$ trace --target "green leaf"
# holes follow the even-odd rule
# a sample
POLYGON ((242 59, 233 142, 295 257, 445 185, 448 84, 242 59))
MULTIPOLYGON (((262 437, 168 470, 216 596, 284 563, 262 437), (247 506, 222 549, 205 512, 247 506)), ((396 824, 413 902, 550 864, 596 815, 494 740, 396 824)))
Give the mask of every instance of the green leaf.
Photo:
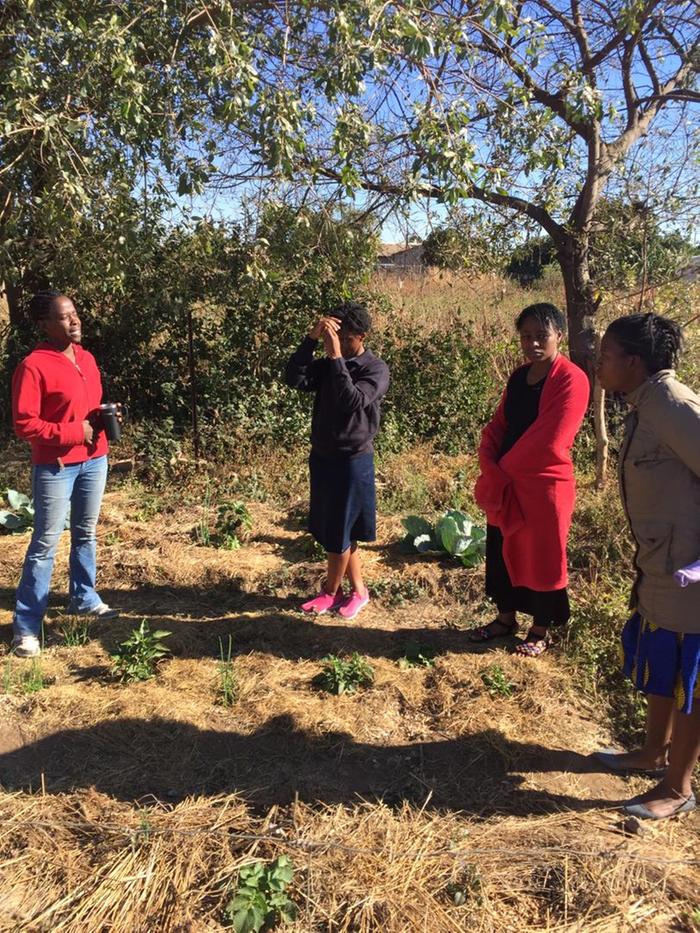
POLYGON ((419 536, 430 535, 432 531, 432 525, 420 516, 410 515, 402 520, 402 524, 408 533, 415 538, 419 536))
POLYGON ((234 913, 233 920, 233 928, 236 933, 259 933, 265 922, 266 916, 256 906, 250 906, 234 913))
POLYGON ((25 523, 17 516, 10 512, 2 512, 0 515, 0 523, 6 528, 11 531, 25 527, 25 523))
POLYGON ((448 515, 444 515, 436 525, 436 534, 438 538, 447 552, 452 555, 456 553, 455 549, 456 541, 459 536, 459 531, 456 521, 448 515))
POLYGON ((24 506, 28 506, 30 503, 29 497, 24 494, 12 489, 8 489, 6 492, 6 497, 11 508, 14 509, 19 509, 24 506))

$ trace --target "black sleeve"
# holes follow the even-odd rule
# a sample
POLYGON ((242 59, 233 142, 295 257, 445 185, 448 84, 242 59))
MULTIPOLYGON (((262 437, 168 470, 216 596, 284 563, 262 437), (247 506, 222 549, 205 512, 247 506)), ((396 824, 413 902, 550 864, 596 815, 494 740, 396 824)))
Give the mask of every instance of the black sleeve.
POLYGON ((380 366, 370 372, 364 373, 354 383, 347 368, 345 360, 341 357, 330 361, 329 369, 331 381, 339 408, 343 411, 348 413, 365 408, 386 394, 389 384, 389 371, 385 364, 380 366))
POLYGON ((314 392, 319 386, 319 367, 322 362, 321 360, 315 360, 313 356, 317 341, 307 336, 302 341, 297 349, 290 358, 285 369, 285 381, 288 386, 307 392, 314 392))

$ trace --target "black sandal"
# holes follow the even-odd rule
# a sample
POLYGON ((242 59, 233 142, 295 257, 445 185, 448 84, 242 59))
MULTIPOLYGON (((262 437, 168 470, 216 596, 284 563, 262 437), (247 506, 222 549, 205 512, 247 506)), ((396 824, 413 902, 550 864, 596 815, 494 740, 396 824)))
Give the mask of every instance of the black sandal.
POLYGON ((517 629, 518 625, 517 620, 509 624, 503 623, 497 618, 486 625, 472 630, 469 634, 469 640, 476 643, 489 641, 512 636, 517 629), (491 627, 498 624, 504 630, 497 634, 492 631, 491 627))
POLYGON ((550 648, 552 643, 550 635, 546 631, 542 636, 530 629, 522 642, 518 644, 513 652, 523 657, 534 658, 540 657, 543 654, 550 648))

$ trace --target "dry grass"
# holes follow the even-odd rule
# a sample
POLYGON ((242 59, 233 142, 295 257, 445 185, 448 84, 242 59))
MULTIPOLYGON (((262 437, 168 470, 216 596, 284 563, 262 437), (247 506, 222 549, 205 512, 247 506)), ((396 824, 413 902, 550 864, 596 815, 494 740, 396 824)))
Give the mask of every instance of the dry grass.
MULTIPOLYGON (((294 610, 299 595, 315 585, 323 567, 304 558, 296 517, 253 502, 254 537, 240 552, 221 552, 195 546, 190 537, 198 507, 184 505, 147 523, 135 520, 134 492, 130 487, 107 493, 102 531, 102 592, 126 611, 120 622, 96 625, 86 647, 64 647, 50 623, 42 668, 51 685, 35 694, 1 694, 0 763, 4 791, 0 796, 0 930, 197 931, 221 929, 222 912, 241 864, 287 852, 296 866, 292 895, 300 908, 297 931, 370 931, 687 929, 698 879, 697 820, 662 826, 639 838, 622 835, 613 806, 643 784, 593 772, 587 755, 608 739, 597 710, 582 698, 557 653, 534 665, 503 650, 474 651, 460 626, 482 617, 480 571, 467 573, 445 562, 402 557, 394 547, 399 520, 383 518, 380 541, 365 554, 368 580, 419 584, 418 598, 395 608, 386 597, 375 599, 358 624, 326 616, 311 623, 294 610), (121 687, 109 677, 109 653, 142 616, 170 631, 173 654, 153 681, 121 687), (336 697, 316 692, 311 683, 324 655, 358 650, 375 667, 375 685, 360 694, 336 697), (231 633, 239 689, 234 708, 216 705, 218 641, 231 633), (434 667, 403 670, 397 663, 410 639, 437 650, 434 667), (512 686, 510 696, 488 696, 481 674, 496 663, 512 686)), ((0 538, 4 585, 10 593, 26 543, 24 537, 0 538)), ((429 487, 440 494, 439 465, 416 452, 411 469, 425 471, 429 487)), ((56 589, 65 584, 65 542, 56 589)))

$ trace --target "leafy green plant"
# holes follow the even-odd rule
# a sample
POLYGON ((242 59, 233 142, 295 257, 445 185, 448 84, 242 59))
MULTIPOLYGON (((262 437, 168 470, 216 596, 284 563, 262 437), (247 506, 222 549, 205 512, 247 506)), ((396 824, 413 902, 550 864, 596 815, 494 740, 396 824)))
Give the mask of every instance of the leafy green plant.
POLYGON ((410 641, 405 644, 404 654, 399 660, 399 666, 403 669, 421 667, 429 668, 434 666, 435 658, 437 653, 435 649, 427 646, 423 646, 415 641, 410 641))
POLYGON ((237 889, 224 910, 224 918, 236 933, 258 933, 263 927, 270 928, 280 922, 291 922, 297 917, 297 907, 287 894, 287 887, 293 881, 294 865, 287 856, 281 855, 267 866, 261 862, 256 862, 239 870, 237 889))
POLYGON ((391 607, 402 607, 406 602, 413 602, 421 598, 425 592, 423 588, 417 581, 410 579, 379 579, 368 584, 368 589, 372 597, 386 600, 391 607))
POLYGON ((238 549, 252 528, 252 518, 246 504, 241 501, 225 501, 217 507, 214 528, 210 524, 208 498, 205 502, 205 509, 203 517, 194 530, 195 538, 201 545, 230 550, 238 549))
POLYGON ((168 473, 176 463, 181 454, 181 444, 176 435, 176 429, 172 418, 144 420, 134 426, 132 431, 134 450, 139 466, 139 473, 144 473, 149 479, 158 480, 168 473))
POLYGON ((374 680, 374 671, 370 664, 355 651, 348 660, 334 655, 330 655, 323 659, 325 663, 323 669, 314 679, 314 686, 336 695, 355 692, 358 688, 371 685, 374 680))
POLYGON ((233 706, 236 700, 238 692, 237 678, 232 659, 232 635, 228 636, 227 650, 225 652, 223 641, 219 638, 220 656, 218 666, 217 703, 222 706, 229 707, 233 706))
POLYGON ((8 533, 23 532, 33 527, 35 512, 32 499, 24 494, 12 489, 7 489, 4 494, 10 509, 0 510, 0 525, 8 533))
POLYGON ((13 693, 32 694, 37 692, 54 682, 53 678, 47 678, 44 674, 39 658, 33 658, 28 666, 24 664, 17 671, 10 657, 5 662, 3 673, 3 691, 7 694, 13 693))
POLYGON ((310 535, 306 535, 302 540, 302 547, 304 552, 310 561, 319 562, 326 560, 326 552, 322 545, 310 535))
POLYGON ((498 664, 493 664, 481 672, 481 678, 488 691, 489 695, 493 698, 498 697, 503 697, 508 698, 512 696, 516 686, 510 681, 502 668, 498 664))
POLYGON ((90 626, 89 621, 86 617, 66 615, 63 619, 58 628, 58 632, 62 638, 65 645, 69 647, 77 647, 85 645, 90 641, 90 626))
POLYGON ((405 548, 423 553, 440 553, 445 552, 459 559, 465 567, 476 567, 485 557, 486 531, 472 522, 468 515, 458 510, 448 510, 437 522, 434 526, 420 516, 411 515, 401 521, 407 533, 403 541, 405 548))
POLYGON ((215 530, 213 541, 214 546, 227 549, 238 549, 241 545, 241 541, 245 539, 252 528, 252 518, 248 509, 243 501, 226 501, 218 506, 215 530))
POLYGON ((117 651, 111 656, 113 663, 112 668, 114 676, 123 683, 147 680, 155 675, 158 663, 169 654, 169 649, 161 641, 170 635, 170 632, 161 630, 151 631, 147 621, 143 619, 138 629, 134 629, 128 638, 121 643, 117 651))

